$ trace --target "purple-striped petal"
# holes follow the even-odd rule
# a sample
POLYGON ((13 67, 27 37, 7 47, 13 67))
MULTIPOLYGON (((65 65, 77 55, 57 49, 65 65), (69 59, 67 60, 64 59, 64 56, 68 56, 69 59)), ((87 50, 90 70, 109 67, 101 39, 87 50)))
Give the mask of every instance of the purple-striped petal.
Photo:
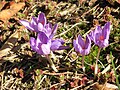
POLYGON ((43 24, 43 26, 45 26, 47 22, 46 23, 46 18, 44 13, 41 13, 38 15, 37 22, 43 24))
POLYGON ((20 23, 26 27, 28 29, 34 31, 34 29, 30 24, 28 21, 24 20, 20 20, 20 23))
POLYGON ((70 47, 68 46, 61 46, 56 50, 61 50, 68 49, 70 47))
POLYGON ((86 55, 90 53, 91 43, 90 37, 88 35, 86 36, 85 47, 85 53, 84 54, 86 55))
POLYGON ((30 40, 30 45, 32 49, 32 50, 36 51, 36 42, 35 38, 31 37, 30 40))
POLYGON ((42 50, 44 55, 50 54, 50 44, 42 44, 41 46, 41 50, 42 50))
POLYGON ((53 24, 49 23, 47 25, 46 23, 45 29, 45 33, 46 33, 49 38, 52 32, 52 25, 53 24))
POLYGON ((36 17, 32 17, 31 21, 31 25, 37 25, 37 18, 36 17))
POLYGON ((78 36, 78 43, 83 49, 85 45, 85 43, 81 36, 79 34, 78 36))
POLYGON ((40 31, 44 32, 44 28, 42 24, 40 23, 39 22, 37 28, 38 26, 37 30, 38 29, 37 31, 39 32, 40 31))
POLYGON ((53 28, 51 33, 50 38, 54 38, 53 37, 55 34, 57 30, 58 26, 56 23, 53 28))
POLYGON ((78 41, 77 40, 73 40, 73 45, 75 49, 76 52, 79 52, 78 41))
POLYGON ((63 45, 63 41, 60 39, 55 39, 57 40, 52 40, 51 46, 51 50, 54 50, 52 51, 59 49, 59 47, 63 45))
POLYGON ((103 35, 105 39, 109 39, 110 29, 110 22, 107 22, 104 26, 103 30, 102 31, 102 35, 103 35))
POLYGON ((43 32, 39 32, 37 38, 37 43, 40 43, 47 44, 47 43, 49 39, 45 33, 43 32))

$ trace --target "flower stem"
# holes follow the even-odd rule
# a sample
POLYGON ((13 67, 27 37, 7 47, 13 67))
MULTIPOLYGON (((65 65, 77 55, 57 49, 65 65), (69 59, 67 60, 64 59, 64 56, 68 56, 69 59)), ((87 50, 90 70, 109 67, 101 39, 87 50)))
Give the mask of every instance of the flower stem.
POLYGON ((83 54, 82 59, 82 67, 84 73, 85 71, 84 61, 84 57, 85 57, 83 54))
POLYGON ((95 67, 95 72, 94 70, 95 76, 96 76, 98 72, 98 61, 101 49, 100 47, 98 50, 98 54, 97 55, 95 67))
POLYGON ((46 57, 48 60, 48 61, 50 64, 52 68, 55 72, 59 72, 58 71, 53 62, 47 54, 46 57))

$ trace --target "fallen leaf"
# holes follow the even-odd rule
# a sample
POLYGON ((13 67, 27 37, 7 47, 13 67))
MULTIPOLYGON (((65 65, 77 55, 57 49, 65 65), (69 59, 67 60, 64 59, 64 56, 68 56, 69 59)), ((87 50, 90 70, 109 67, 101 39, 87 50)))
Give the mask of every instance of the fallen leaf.
POLYGON ((87 0, 79 0, 80 5, 84 4, 82 3, 86 1, 87 0))
POLYGON ((4 1, 0 2, 0 10, 3 8, 6 3, 7 2, 4 1))
POLYGON ((94 5, 97 0, 90 0, 89 4, 90 6, 94 5))
POLYGON ((0 57, 7 56, 5 55, 9 54, 10 51, 14 46, 17 42, 19 37, 18 38, 19 34, 17 30, 16 32, 12 34, 6 42, 0 49, 0 57))
POLYGON ((120 5, 120 0, 116 0, 116 3, 117 1, 120 5))
POLYGON ((93 90, 118 90, 118 87, 115 85, 109 83, 101 84, 97 83, 93 86, 93 90))
POLYGON ((120 4, 120 0, 107 0, 111 5, 115 5, 115 1, 116 2, 120 4))
POLYGON ((9 9, 3 10, 0 12, 0 20, 3 20, 1 21, 6 22, 8 20, 21 9, 23 9, 21 8, 25 6, 25 3, 23 2, 19 2, 21 3, 15 3, 11 5, 9 9))

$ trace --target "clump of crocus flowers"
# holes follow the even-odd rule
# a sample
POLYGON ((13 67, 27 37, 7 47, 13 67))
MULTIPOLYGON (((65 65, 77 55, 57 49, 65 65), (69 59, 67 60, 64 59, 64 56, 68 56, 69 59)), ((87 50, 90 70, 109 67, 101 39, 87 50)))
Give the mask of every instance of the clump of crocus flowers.
POLYGON ((32 31, 37 32, 37 38, 31 37, 30 40, 30 45, 33 51, 37 52, 38 54, 46 56, 46 57, 50 63, 51 65, 52 63, 51 67, 57 72, 58 71, 55 67, 52 61, 49 57, 48 55, 53 51, 58 50, 62 50, 68 48, 68 46, 63 46, 64 42, 64 40, 60 39, 53 39, 54 34, 55 35, 58 25, 56 23, 53 27, 51 23, 47 23, 47 21, 44 13, 40 13, 38 16, 38 18, 34 17, 33 16, 31 22, 29 22, 25 20, 20 20, 21 23, 28 29, 32 31))
POLYGON ((91 41, 93 41, 95 44, 96 45, 99 47, 98 53, 96 61, 95 70, 95 76, 97 74, 98 70, 98 60, 101 48, 107 47, 109 45, 109 41, 110 29, 110 22, 107 22, 102 29, 100 26, 96 26, 95 30, 90 32, 89 35, 86 36, 86 40, 83 40, 81 36, 79 35, 77 39, 73 41, 73 45, 75 49, 75 51, 81 54, 82 56, 82 67, 84 72, 85 72, 84 61, 84 56, 89 54, 90 52, 91 45, 91 41))
MULTIPOLYGON (((37 38, 31 37, 30 40, 30 45, 33 51, 37 52, 38 54, 43 55, 47 57, 49 62, 50 62, 52 67, 56 72, 58 71, 55 67, 52 61, 52 60, 49 59, 48 56, 52 51, 59 50, 67 49, 68 47, 69 46, 64 46, 64 40, 60 39, 53 39, 54 36, 57 30, 58 25, 56 23, 53 27, 51 23, 47 23, 47 21, 44 13, 40 13, 36 19, 36 17, 32 17, 31 22, 29 22, 25 20, 20 20, 21 23, 28 29, 32 31, 37 33, 37 38)), ((100 52, 101 48, 103 48, 109 45, 109 41, 107 40, 109 40, 110 28, 110 22, 107 22, 102 29, 100 26, 96 26, 95 30, 90 32, 87 36, 86 34, 86 39, 83 39, 81 35, 77 35, 79 36, 75 39, 77 40, 73 40, 73 45, 75 49, 75 51, 81 54, 82 56, 82 66, 84 73, 85 71, 84 62, 84 58, 86 54, 87 56, 90 52, 91 45, 91 41, 93 41, 99 48, 97 57, 96 62, 95 70, 95 74, 97 74, 98 65, 97 67, 97 65, 100 52)))

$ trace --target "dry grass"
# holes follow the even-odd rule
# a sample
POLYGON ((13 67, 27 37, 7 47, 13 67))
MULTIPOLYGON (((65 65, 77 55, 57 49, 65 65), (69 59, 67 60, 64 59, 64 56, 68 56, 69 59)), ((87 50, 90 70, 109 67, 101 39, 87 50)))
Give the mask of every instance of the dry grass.
POLYGON ((81 2, 74 0, 68 0, 70 1, 62 0, 63 1, 55 0, 47 0, 43 1, 35 0, 31 0, 27 1, 23 0, 25 2, 25 6, 5 23, 2 22, 1 26, 0 35, 0 48, 1 56, 0 62, 2 62, 0 66, 0 90, 108 90, 115 90, 116 86, 116 79, 111 62, 114 59, 115 69, 119 79, 120 77, 120 64, 119 66, 120 60, 120 55, 119 51, 120 47, 120 19, 119 20, 120 9, 117 2, 113 5, 105 0, 98 1, 90 0, 80 0, 81 2), (46 14, 47 20, 53 24, 58 23, 59 27, 57 33, 54 38, 61 38, 65 40, 65 44, 70 46, 70 48, 66 50, 58 51, 54 52, 54 54, 57 59, 53 61, 55 65, 59 71, 58 73, 54 72, 45 58, 32 51, 29 44, 29 40, 30 36, 36 36, 36 34, 24 28, 19 22, 20 19, 30 20, 32 16, 37 16, 40 12, 44 12, 46 14), (91 53, 85 57, 85 62, 86 72, 84 73, 81 68, 81 56, 78 56, 76 52, 74 51, 72 43, 73 39, 79 34, 83 35, 85 37, 87 33, 94 29, 97 24, 103 25, 107 21, 112 22, 112 28, 110 36, 110 45, 106 48, 101 50, 99 61, 99 70, 98 78, 94 80, 94 70, 93 70, 98 50, 97 46, 93 45, 91 49, 91 53), (106 86, 106 83, 108 83, 107 85, 115 89, 111 89, 106 86), (5 45, 10 46, 5 49, 5 45), (102 84, 104 89, 100 89, 102 84), (101 79, 103 82, 101 84, 101 79), (109 53, 112 52, 112 54, 109 53))

